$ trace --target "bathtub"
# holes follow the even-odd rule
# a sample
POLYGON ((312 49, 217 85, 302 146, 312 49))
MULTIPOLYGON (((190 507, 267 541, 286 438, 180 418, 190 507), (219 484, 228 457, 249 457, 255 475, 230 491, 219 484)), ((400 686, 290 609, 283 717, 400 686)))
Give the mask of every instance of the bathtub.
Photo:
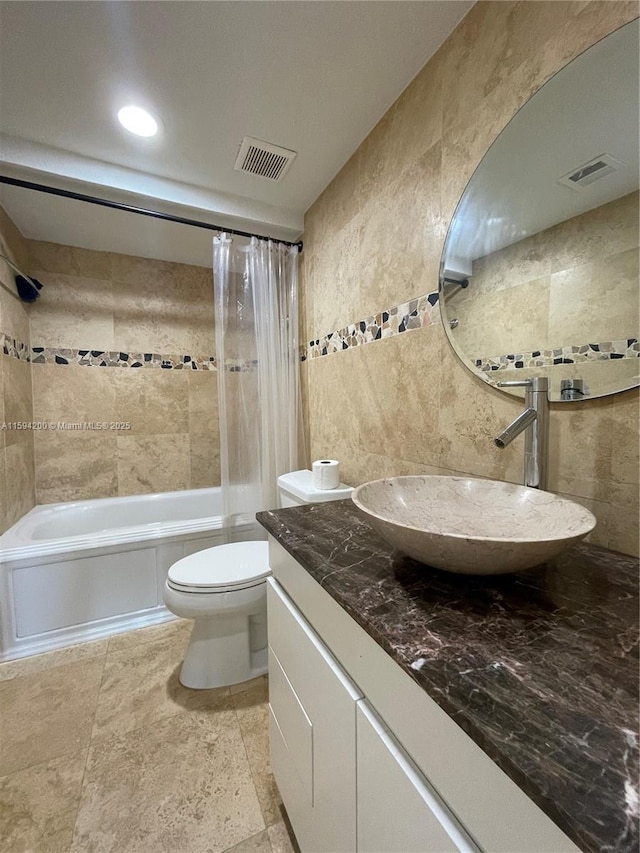
MULTIPOLYGON (((38 653, 175 618, 164 607, 162 594, 168 568, 177 560, 191 553, 223 543, 220 488, 195 490, 37 506, 0 537, 0 661, 38 653)), ((255 530, 249 519, 240 527, 237 538, 253 538, 255 530)))

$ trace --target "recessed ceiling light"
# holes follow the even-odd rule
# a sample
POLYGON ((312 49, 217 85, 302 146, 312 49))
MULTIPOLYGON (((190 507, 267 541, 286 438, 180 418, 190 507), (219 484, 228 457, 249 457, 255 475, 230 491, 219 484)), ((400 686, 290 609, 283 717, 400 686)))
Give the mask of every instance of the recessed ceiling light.
POLYGON ((158 130, 158 122, 149 112, 139 107, 133 106, 127 106, 120 109, 117 115, 120 122, 125 129, 139 136, 146 137, 154 136, 158 130))

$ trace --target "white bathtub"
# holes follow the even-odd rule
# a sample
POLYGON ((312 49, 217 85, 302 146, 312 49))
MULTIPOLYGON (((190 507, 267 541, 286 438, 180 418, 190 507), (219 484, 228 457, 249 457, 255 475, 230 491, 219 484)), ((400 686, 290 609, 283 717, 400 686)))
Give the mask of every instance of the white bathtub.
MULTIPOLYGON (((168 568, 185 555, 223 543, 220 488, 197 490, 37 506, 0 537, 0 661, 41 652, 174 618, 163 605, 162 593, 168 568)), ((252 527, 248 525, 246 538, 250 538, 252 527)))

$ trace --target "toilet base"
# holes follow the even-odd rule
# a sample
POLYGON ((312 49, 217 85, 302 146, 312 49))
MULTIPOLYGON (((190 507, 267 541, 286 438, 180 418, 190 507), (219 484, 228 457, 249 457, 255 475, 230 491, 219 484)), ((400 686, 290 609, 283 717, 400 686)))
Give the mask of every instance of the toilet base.
POLYGON ((208 689, 238 684, 264 674, 268 671, 267 658, 266 633, 263 629, 264 618, 243 615, 223 616, 219 614, 214 617, 196 619, 179 677, 180 683, 189 689, 208 689))

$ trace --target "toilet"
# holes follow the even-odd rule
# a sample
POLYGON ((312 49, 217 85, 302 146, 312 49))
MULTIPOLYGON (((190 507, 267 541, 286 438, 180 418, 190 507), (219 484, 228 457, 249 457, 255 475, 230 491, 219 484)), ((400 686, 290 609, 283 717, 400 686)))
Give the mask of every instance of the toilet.
MULTIPOLYGON (((260 540, 225 544, 194 553, 173 564, 169 570, 164 591, 164 604, 176 616, 195 620, 179 679, 184 686, 196 689, 206 689, 240 683, 267 672, 267 636, 266 579, 271 573, 268 554, 268 542, 260 540)), ((323 502, 349 497, 353 489, 341 483, 336 489, 320 490, 314 488, 311 470, 299 470, 278 477, 278 498, 280 508, 323 502)))

